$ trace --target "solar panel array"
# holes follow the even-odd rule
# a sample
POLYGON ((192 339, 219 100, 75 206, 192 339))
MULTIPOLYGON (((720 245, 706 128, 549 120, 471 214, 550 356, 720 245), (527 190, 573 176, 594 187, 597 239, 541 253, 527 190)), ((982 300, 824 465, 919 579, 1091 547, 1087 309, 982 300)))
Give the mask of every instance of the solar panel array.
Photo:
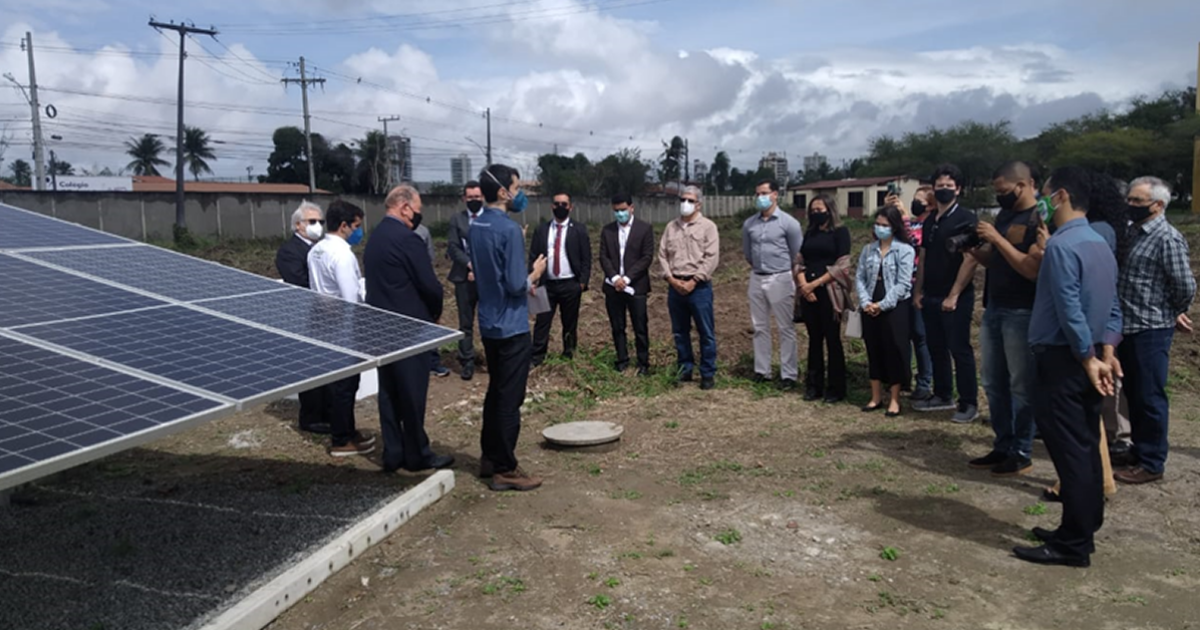
POLYGON ((458 338, 461 333, 411 318, 295 288, 262 277, 1 204, 0 270, 6 286, 0 291, 0 490, 115 452, 255 404, 272 400, 426 351, 458 338))

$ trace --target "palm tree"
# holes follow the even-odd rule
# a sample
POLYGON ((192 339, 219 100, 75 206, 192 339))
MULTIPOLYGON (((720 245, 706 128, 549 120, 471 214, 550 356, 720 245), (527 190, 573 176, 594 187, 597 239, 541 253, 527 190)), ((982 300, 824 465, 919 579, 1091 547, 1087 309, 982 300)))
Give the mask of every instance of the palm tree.
POLYGON ((206 160, 213 160, 217 159, 210 145, 210 138, 204 130, 196 127, 185 126, 184 155, 185 165, 197 182, 201 173, 213 173, 206 160))
POLYGON ((136 175, 151 176, 161 176, 158 166, 169 166, 169 162, 161 158, 160 154, 165 150, 165 146, 159 137, 154 134, 146 134, 139 138, 132 138, 126 141, 126 153, 134 159, 125 167, 136 175))
POLYGON ((11 175, 11 180, 13 184, 19 187, 27 187, 31 186, 33 177, 31 165, 23 159, 18 159, 10 163, 9 168, 11 175))

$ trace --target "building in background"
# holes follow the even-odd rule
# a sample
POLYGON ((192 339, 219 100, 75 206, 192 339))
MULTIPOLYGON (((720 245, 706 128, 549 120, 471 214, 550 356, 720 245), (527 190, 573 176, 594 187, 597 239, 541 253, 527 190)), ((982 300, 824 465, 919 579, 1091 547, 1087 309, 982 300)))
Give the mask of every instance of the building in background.
POLYGON ((769 152, 759 161, 759 169, 771 169, 774 173, 773 178, 782 185, 786 185, 791 180, 786 153, 769 152))
POLYGON ((393 135, 388 137, 388 147, 391 157, 391 172, 388 180, 394 184, 411 183, 413 179, 412 150, 411 139, 405 136, 393 135))
POLYGON ((709 165, 700 159, 695 159, 693 162, 693 169, 692 180, 696 182, 705 183, 707 180, 709 172, 709 165))
POLYGON ((803 158, 803 168, 806 173, 813 173, 818 171, 823 167, 828 167, 828 161, 827 157, 816 152, 814 154, 803 158))
POLYGON ((470 157, 466 154, 460 154, 459 156, 451 159, 451 184, 455 186, 462 186, 473 178, 472 163, 470 157))
POLYGON ((888 184, 894 182, 898 184, 901 198, 910 201, 920 182, 905 175, 896 176, 822 181, 792 186, 788 190, 792 193, 793 206, 797 208, 806 208, 809 201, 818 194, 826 194, 833 197, 843 215, 853 218, 862 218, 876 209, 882 207, 888 192, 888 184))

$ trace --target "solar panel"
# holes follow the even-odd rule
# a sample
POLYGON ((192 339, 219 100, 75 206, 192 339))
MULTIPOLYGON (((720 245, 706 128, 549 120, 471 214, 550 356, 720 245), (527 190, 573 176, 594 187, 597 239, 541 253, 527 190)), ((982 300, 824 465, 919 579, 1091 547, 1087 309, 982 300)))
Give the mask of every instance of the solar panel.
POLYGON ((189 301, 269 291, 295 290, 266 278, 156 247, 136 244, 126 247, 27 252, 30 258, 140 290, 180 301, 189 301))
POLYGON ((376 358, 385 363, 436 348, 459 337, 460 333, 412 318, 361 305, 350 304, 338 298, 301 290, 218 299, 197 303, 192 306, 209 309, 261 325, 288 332, 376 358))
POLYGON ((0 335, 0 488, 9 487, 143 442, 169 428, 180 428, 231 410, 231 405, 146 380, 9 338, 0 335))
POLYGON ((88 228, 6 205, 0 203, 0 223, 4 228, 0 233, 0 250, 43 247, 83 246, 133 243, 126 239, 88 228))
POLYGON ((0 276, 3 280, 3 287, 0 291, 0 328, 40 323, 64 319, 97 315, 164 305, 164 302, 30 262, 20 260, 0 253, 0 276))
POLYGON ((241 324, 182 306, 168 306, 163 308, 24 327, 20 332, 32 338, 93 356, 125 367, 168 379, 249 404, 270 400, 297 390, 297 384, 327 382, 370 368, 374 362, 277 333, 241 324))

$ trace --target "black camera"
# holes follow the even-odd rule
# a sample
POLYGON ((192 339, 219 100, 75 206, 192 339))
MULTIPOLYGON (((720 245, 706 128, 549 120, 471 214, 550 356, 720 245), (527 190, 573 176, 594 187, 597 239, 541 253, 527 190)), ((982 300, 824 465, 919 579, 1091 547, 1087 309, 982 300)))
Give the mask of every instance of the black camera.
POLYGON ((946 239, 946 248, 949 253, 958 253, 977 248, 983 244, 983 240, 978 236, 975 225, 969 223, 963 225, 953 234, 946 239))

